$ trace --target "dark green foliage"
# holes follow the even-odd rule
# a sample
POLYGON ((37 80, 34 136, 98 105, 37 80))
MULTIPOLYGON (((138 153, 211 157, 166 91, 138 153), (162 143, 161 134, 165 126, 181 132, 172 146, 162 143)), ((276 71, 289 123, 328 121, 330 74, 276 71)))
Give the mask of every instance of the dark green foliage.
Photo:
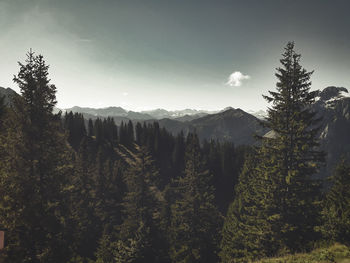
POLYGON ((164 262, 164 234, 160 229, 161 221, 160 212, 164 199, 162 194, 157 187, 157 182, 159 175, 152 159, 145 149, 135 145, 136 154, 125 148, 121 148, 121 155, 128 165, 128 168, 125 172, 124 179, 126 187, 126 192, 122 204, 122 209, 123 213, 122 224, 118 226, 119 232, 114 236, 104 236, 111 241, 110 246, 100 247, 98 254, 98 262, 164 262), (109 261, 100 257, 106 257, 114 258, 115 261, 109 261), (108 256, 108 251, 112 252, 108 256))
POLYGON ((174 149, 171 158, 172 156, 172 165, 174 170, 174 174, 176 175, 180 175, 184 169, 185 163, 185 149, 186 143, 185 145, 185 140, 183 132, 180 132, 175 139, 174 145, 174 149))
POLYGON ((186 157, 186 166, 184 175, 176 180, 175 189, 175 193, 177 196, 175 203, 171 206, 171 219, 169 232, 170 238, 170 255, 173 262, 217 262, 217 250, 219 235, 219 229, 221 222, 221 217, 214 203, 214 189, 211 184, 212 177, 206 169, 201 158, 199 143, 197 136, 193 134, 189 134, 187 140, 186 157))
POLYGON ((101 119, 99 118, 97 118, 94 124, 94 134, 97 142, 100 143, 103 139, 103 130, 102 123, 103 123, 101 119))
POLYGON ((67 244, 69 235, 66 231, 68 223, 64 216, 67 210, 67 202, 66 187, 72 168, 70 160, 70 152, 61 128, 60 116, 51 114, 56 101, 55 97, 56 87, 49 84, 48 75, 48 68, 41 55, 36 56, 30 51, 27 56, 26 64, 20 64, 20 70, 14 81, 19 85, 22 96, 15 98, 14 104, 6 121, 6 132, 1 138, 0 189, 2 195, 0 207, 0 221, 3 227, 7 229, 7 245, 4 252, 7 262, 64 262, 71 255, 67 244))
POLYGON ((115 146, 117 144, 118 140, 118 130, 113 118, 109 118, 104 119, 102 124, 103 134, 103 138, 109 142, 112 146, 115 146))
MULTIPOLYGON (((294 52, 294 43, 288 43, 276 75, 278 79, 277 91, 265 97, 272 105, 264 125, 272 131, 262 139, 258 148, 236 147, 231 143, 205 140, 201 146, 197 135, 180 133, 175 137, 157 123, 122 123, 118 128, 111 117, 86 121, 81 114, 66 113, 64 117, 51 113, 56 103, 55 86, 49 84, 48 69, 42 57, 29 52, 26 64, 20 64, 20 71, 14 80, 20 87, 22 96, 14 97, 10 108, 6 108, 0 99, 0 228, 6 229, 7 245, 0 259, 6 262, 132 262, 136 263, 157 262, 218 262, 219 239, 221 238, 221 262, 244 262, 267 256, 306 249, 319 237, 314 229, 319 223, 320 183, 313 177, 323 159, 323 154, 317 150, 318 123, 310 109, 316 93, 310 91, 310 74, 299 65, 300 56, 294 52), (224 224, 220 212, 227 214, 224 224)), ((349 243, 349 165, 343 162, 339 166, 333 178, 333 185, 324 202, 322 234, 328 239, 349 243)), ((234 112, 235 117, 245 115, 239 110, 234 112)))
POLYGON ((262 254, 267 254, 268 244, 272 246, 267 237, 271 234, 265 221, 265 215, 261 213, 263 202, 271 198, 265 195, 261 184, 266 181, 262 178, 258 178, 255 170, 259 160, 257 153, 251 153, 245 163, 239 178, 239 182, 235 189, 235 198, 229 207, 222 231, 221 251, 220 255, 222 262, 245 262, 249 259, 253 259, 262 254))
POLYGON ((68 132, 68 137, 67 139, 70 144, 73 148, 77 150, 79 146, 81 141, 86 135, 86 131, 85 127, 84 118, 82 114, 77 113, 73 114, 72 112, 66 113, 63 120, 64 129, 65 128, 68 132))
POLYGON ((94 253, 98 243, 98 240, 101 234, 101 225, 100 220, 96 212, 95 208, 98 202, 95 196, 96 183, 93 176, 97 173, 97 169, 93 154, 94 150, 93 140, 84 137, 81 144, 78 152, 75 157, 74 168, 74 173, 71 178, 70 195, 70 217, 74 223, 74 227, 72 230, 72 240, 73 238, 72 246, 75 254, 85 259, 94 257, 94 253))
POLYGON ((131 121, 129 121, 128 124, 122 122, 119 128, 119 143, 125 146, 132 147, 134 140, 134 130, 133 125, 131 121))
POLYGON ((5 114, 6 110, 5 99, 5 97, 0 96, 0 126, 1 124, 0 128, 1 126, 2 128, 1 121, 3 118, 5 114))
MULTIPOLYGON (((173 154, 175 150, 175 140, 173 136, 167 131, 163 127, 163 129, 160 128, 158 122, 153 123, 148 125, 143 133, 144 141, 143 145, 147 147, 154 158, 155 158, 157 166, 159 167, 160 176, 159 187, 162 189, 171 182, 171 178, 178 176, 177 172, 185 165, 178 163, 173 163, 172 160, 173 154)), ((181 153, 184 154, 184 152, 181 153)))
POLYGON ((350 165, 344 160, 337 165, 334 175, 330 178, 332 185, 332 187, 326 195, 323 206, 322 216, 323 220, 323 224, 321 228, 321 231, 326 240, 335 241, 348 244, 350 243, 350 165))
POLYGON ((92 119, 89 119, 88 122, 88 136, 94 136, 94 127, 92 119))
POLYGON ((219 209, 222 213, 226 213, 229 204, 233 201, 234 193, 233 189, 237 182, 239 173, 243 165, 244 158, 245 152, 249 151, 250 147, 241 146, 236 149, 232 143, 226 142, 221 143, 213 140, 209 142, 204 140, 203 147, 203 158, 206 160, 209 171, 214 175, 213 179, 213 183, 215 190, 215 198, 216 204, 219 209))
MULTIPOLYGON (((157 258, 151 259, 162 262, 170 261, 168 254, 169 249, 166 231, 169 230, 171 218, 170 207, 176 200, 177 196, 169 185, 172 179, 181 177, 185 168, 185 150, 190 140, 186 141, 182 132, 175 138, 164 129, 160 129, 158 123, 144 124, 137 123, 135 127, 136 136, 135 141, 142 146, 132 145, 132 136, 128 135, 128 125, 122 123, 119 129, 118 145, 112 142, 108 134, 112 134, 115 128, 110 120, 96 119, 96 121, 89 121, 90 130, 94 129, 95 136, 82 136, 77 152, 74 156, 75 171, 70 186, 71 213, 70 217, 75 226, 72 231, 72 249, 75 253, 75 258, 85 260, 97 258, 98 262, 128 261, 133 262, 138 258, 142 263, 143 258, 153 258, 157 249, 157 258), (150 162, 156 175, 152 184, 156 185, 158 196, 163 196, 162 201, 155 199, 157 219, 152 222, 158 226, 154 230, 134 216, 125 216, 134 214, 138 209, 132 207, 133 202, 124 202, 127 196, 138 196, 136 187, 131 187, 127 181, 122 182, 121 177, 132 181, 140 166, 137 162, 139 153, 139 148, 144 153, 149 152, 155 160, 150 162), (121 218, 121 207, 124 212, 121 218), (153 251, 148 254, 144 251, 153 251), (133 222, 133 227, 128 226, 133 222), (160 191, 164 188, 164 192, 160 191)), ((213 142, 210 151, 218 153, 216 158, 211 158, 209 151, 200 148, 198 143, 197 149, 201 154, 201 159, 210 161, 210 166, 201 161, 202 168, 212 170, 215 177, 209 180, 209 184, 217 185, 231 194, 233 185, 236 181, 234 173, 230 179, 231 169, 240 169, 238 162, 245 151, 235 151, 233 145, 213 142), (228 180, 225 186, 215 183, 221 180, 224 170, 228 180), (219 167, 218 172, 211 167, 219 167), (226 155, 226 161, 222 160, 226 155)), ((79 115, 73 114, 73 121, 79 122, 79 115)), ((217 245, 214 245, 211 249, 216 249, 217 245)), ((155 214, 151 210, 149 214, 155 214)), ((213 254, 217 252, 208 251, 213 254)))
POLYGON ((133 142, 135 138, 134 133, 134 129, 133 124, 131 120, 130 119, 127 125, 127 130, 126 128, 127 132, 128 140, 131 142, 133 142))
POLYGON ((307 242, 317 239, 314 227, 318 224, 320 188, 320 182, 311 177, 317 173, 319 165, 324 159, 324 154, 317 150, 318 145, 319 119, 315 119, 315 113, 310 110, 310 106, 314 102, 317 92, 310 92, 310 77, 313 72, 308 72, 300 66, 299 62, 301 56, 294 51, 294 43, 289 42, 281 60, 282 67, 277 69, 276 77, 278 78, 277 87, 277 92, 270 92, 270 96, 264 96, 268 101, 274 103, 268 111, 266 126, 275 132, 275 138, 264 139, 262 151, 266 152, 266 156, 270 156, 259 170, 261 175, 272 177, 272 181, 274 199, 279 210, 275 212, 279 217, 279 227, 275 230, 282 233, 281 238, 282 246, 292 250, 304 249, 307 242))
POLYGON ((221 257, 224 262, 241 259, 255 258, 308 248, 308 245, 319 237, 315 231, 319 218, 320 182, 313 177, 323 159, 323 154, 317 150, 318 121, 309 109, 314 100, 317 92, 310 92, 310 73, 299 65, 300 56, 294 52, 294 43, 288 43, 281 61, 282 67, 277 69, 276 75, 278 79, 276 92, 269 91, 270 96, 264 96, 273 105, 268 111, 268 117, 263 124, 272 131, 261 139, 261 145, 254 160, 248 160, 240 177, 240 181, 237 187, 235 199, 229 210, 224 227, 221 257))
POLYGON ((138 122, 135 127, 135 132, 136 136, 135 141, 138 145, 140 145, 144 144, 145 139, 144 138, 144 130, 141 124, 141 123, 138 122))
MULTIPOLYGON (((105 144, 106 142, 112 146, 112 147, 118 144, 118 129, 113 119, 109 117, 104 119, 97 118, 94 123, 91 119, 89 119, 88 124, 88 135, 95 138, 98 144, 105 144)), ((124 140, 124 133, 122 133, 122 138, 121 136, 120 140, 124 140)), ((120 128, 124 127, 123 122, 120 128)))

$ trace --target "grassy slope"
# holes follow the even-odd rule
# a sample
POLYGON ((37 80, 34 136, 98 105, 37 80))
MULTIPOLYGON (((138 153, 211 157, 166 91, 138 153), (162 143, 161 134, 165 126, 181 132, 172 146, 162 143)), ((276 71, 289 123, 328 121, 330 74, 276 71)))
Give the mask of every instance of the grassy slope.
POLYGON ((330 262, 345 263, 350 263, 350 247, 343 245, 339 244, 335 244, 327 248, 322 248, 314 250, 309 253, 303 253, 291 255, 284 256, 284 257, 264 259, 255 263, 326 263, 330 262))

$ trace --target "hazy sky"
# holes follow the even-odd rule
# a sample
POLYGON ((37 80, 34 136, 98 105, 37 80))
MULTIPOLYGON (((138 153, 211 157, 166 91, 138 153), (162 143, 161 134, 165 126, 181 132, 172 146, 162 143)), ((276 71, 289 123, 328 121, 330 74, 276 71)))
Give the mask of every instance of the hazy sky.
POLYGON ((319 89, 330 85, 350 87, 350 1, 346 0, 244 0, 240 1, 230 0, 139 0, 0 0, 0 85, 18 90, 12 81, 13 75, 18 72, 17 61, 23 61, 29 48, 43 55, 50 66, 50 78, 57 87, 58 108, 67 108, 75 105, 94 107, 121 106, 127 109, 138 110, 159 108, 172 109, 194 108, 199 109, 221 109, 228 106, 250 110, 264 109, 266 104, 261 95, 275 88, 275 68, 279 66, 279 59, 285 45, 290 40, 295 41, 297 50, 302 54, 302 64, 307 70, 316 70, 312 77, 313 89, 319 89))

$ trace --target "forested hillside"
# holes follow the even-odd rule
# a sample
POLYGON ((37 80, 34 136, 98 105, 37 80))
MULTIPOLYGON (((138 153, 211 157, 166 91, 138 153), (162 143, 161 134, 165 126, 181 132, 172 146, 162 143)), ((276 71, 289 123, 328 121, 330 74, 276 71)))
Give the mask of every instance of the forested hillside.
MULTIPOLYGON (((311 73, 300 65, 301 56, 296 52, 291 41, 285 48, 277 74, 277 87, 264 96, 270 104, 266 121, 261 121, 239 109, 233 109, 191 120, 191 128, 173 133, 156 121, 134 122, 126 119, 117 125, 112 117, 85 119, 82 113, 53 113, 56 105, 56 86, 50 83, 49 67, 42 56, 29 51, 25 63, 19 63, 19 71, 13 79, 21 91, 20 96, 10 95, 12 103, 2 98, 0 102, 0 229, 5 231, 5 247, 0 253, 0 262, 96 262, 100 263, 197 262, 245 262, 307 251, 337 242, 348 245, 350 241, 350 164, 348 159, 332 158, 337 167, 334 172, 327 170, 327 179, 321 180, 316 176, 325 164, 327 152, 332 146, 325 143, 320 147, 320 133, 327 139, 334 135, 341 120, 332 120, 327 134, 314 104, 321 93, 311 90, 311 73), (208 140, 209 132, 219 135, 208 140), (270 130, 269 136, 262 136, 270 130)), ((345 120, 350 117, 343 112, 345 120)), ((337 103, 333 108, 340 109, 337 103)))

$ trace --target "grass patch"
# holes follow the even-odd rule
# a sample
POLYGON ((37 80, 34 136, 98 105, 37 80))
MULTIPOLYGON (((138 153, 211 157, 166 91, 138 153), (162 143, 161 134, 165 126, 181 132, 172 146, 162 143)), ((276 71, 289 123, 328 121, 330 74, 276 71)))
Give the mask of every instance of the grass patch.
POLYGON ((303 253, 288 255, 282 257, 274 258, 263 259, 255 263, 330 263, 334 262, 339 263, 350 263, 350 247, 337 243, 329 247, 316 249, 308 253, 303 253))

